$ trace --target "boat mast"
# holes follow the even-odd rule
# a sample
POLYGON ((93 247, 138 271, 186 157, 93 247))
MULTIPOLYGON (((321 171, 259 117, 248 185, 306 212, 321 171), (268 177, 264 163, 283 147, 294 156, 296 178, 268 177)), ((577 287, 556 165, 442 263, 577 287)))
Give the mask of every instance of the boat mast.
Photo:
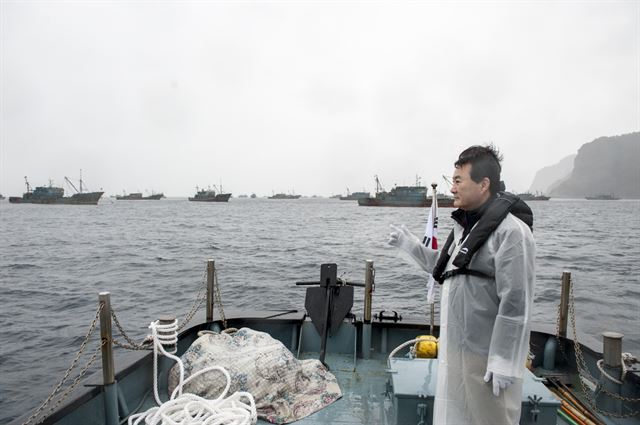
POLYGON ((64 178, 69 185, 77 192, 80 193, 73 183, 65 176, 64 178))
POLYGON ((82 177, 82 171, 80 168, 80 174, 79 185, 80 189, 79 193, 82 193, 83 188, 82 187, 82 182, 83 184, 82 177))
POLYGON ((376 194, 377 194, 384 191, 384 189, 381 184, 377 175, 375 175, 374 178, 375 178, 376 186, 376 194))
POLYGON ((31 188, 27 178, 27 176, 24 176, 25 181, 27 189, 27 193, 30 193, 31 192, 31 188))
POLYGON ((445 175, 442 175, 442 177, 447 184, 448 184, 448 185, 450 189, 453 185, 453 184, 450 178, 445 175))

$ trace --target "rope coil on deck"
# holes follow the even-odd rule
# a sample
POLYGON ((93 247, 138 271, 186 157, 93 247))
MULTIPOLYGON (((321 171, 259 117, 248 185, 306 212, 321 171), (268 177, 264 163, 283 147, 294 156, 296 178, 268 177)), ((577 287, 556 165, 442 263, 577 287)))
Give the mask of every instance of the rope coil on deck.
POLYGON ((177 333, 178 329, 177 320, 169 324, 161 324, 157 321, 152 322, 149 327, 151 329, 154 342, 154 396, 158 406, 150 409, 143 413, 131 415, 128 420, 128 425, 137 425, 143 423, 147 425, 169 424, 174 425, 201 425, 208 424, 231 425, 254 425, 257 421, 257 413, 254 398, 249 392, 239 392, 227 396, 231 383, 230 375, 224 368, 217 366, 205 368, 184 379, 184 366, 180 358, 174 355, 175 351, 169 352, 165 350, 165 346, 177 347, 177 333), (225 376, 227 383, 221 394, 216 399, 208 399, 189 393, 182 393, 183 386, 196 377, 214 371, 221 373, 225 376), (179 366, 179 382, 167 402, 161 402, 158 393, 158 357, 159 353, 177 362, 179 366))
POLYGON ((596 364, 599 370, 604 377, 617 384, 622 385, 624 384, 624 380, 628 371, 628 367, 627 364, 631 364, 637 362, 637 359, 630 353, 624 352, 621 356, 620 366, 622 370, 621 371, 621 378, 619 379, 613 377, 605 371, 604 366, 603 368, 604 360, 602 359, 598 360, 596 364))
MULTIPOLYGON (((128 342, 126 343, 121 342, 114 338, 112 341, 115 346, 129 350, 151 350, 153 341, 152 336, 148 335, 139 343, 135 342, 128 334, 120 323, 116 314, 115 310, 111 307, 111 314, 113 321, 122 337, 128 342)), ((201 281, 198 286, 198 291, 191 307, 176 330, 181 331, 190 321, 200 309, 206 298, 206 269, 201 281)), ((219 304, 223 315, 221 300, 219 304)))

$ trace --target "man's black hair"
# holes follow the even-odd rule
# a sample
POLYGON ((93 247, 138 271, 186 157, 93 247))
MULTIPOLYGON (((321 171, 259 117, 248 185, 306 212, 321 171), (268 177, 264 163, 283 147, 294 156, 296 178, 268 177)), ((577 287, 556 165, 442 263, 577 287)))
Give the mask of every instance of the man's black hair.
POLYGON ((500 179, 501 167, 500 163, 503 159, 497 148, 492 145, 487 145, 483 146, 475 145, 464 150, 459 156, 458 160, 454 163, 455 167, 459 168, 468 163, 471 164, 470 176, 474 182, 479 183, 486 177, 490 179, 490 193, 495 194, 502 189, 500 179))

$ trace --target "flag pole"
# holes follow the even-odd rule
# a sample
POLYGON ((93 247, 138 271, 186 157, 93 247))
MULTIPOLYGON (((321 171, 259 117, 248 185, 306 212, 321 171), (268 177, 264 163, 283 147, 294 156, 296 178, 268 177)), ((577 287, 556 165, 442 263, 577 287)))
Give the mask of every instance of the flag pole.
MULTIPOLYGON (((430 335, 434 336, 435 309, 435 301, 430 303, 430 335)), ((432 214, 433 208, 433 203, 436 202, 437 204, 437 183, 433 183, 431 184, 432 188, 432 207, 430 213, 431 214, 432 214)), ((432 217, 432 220, 435 220, 435 217, 432 217)))

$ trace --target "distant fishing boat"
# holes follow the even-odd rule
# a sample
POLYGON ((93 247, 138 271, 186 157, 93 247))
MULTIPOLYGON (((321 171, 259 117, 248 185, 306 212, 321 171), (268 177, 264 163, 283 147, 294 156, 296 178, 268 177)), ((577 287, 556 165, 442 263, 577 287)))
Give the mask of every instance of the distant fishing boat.
POLYGON ((117 195, 115 196, 116 200, 159 200, 164 197, 165 197, 163 193, 154 194, 154 193, 148 196, 143 196, 142 193, 137 192, 135 193, 131 193, 123 195, 117 195))
POLYGON ((543 194, 533 194, 529 192, 523 192, 525 193, 520 193, 516 195, 519 197, 524 201, 547 201, 551 198, 550 197, 542 195, 543 194))
POLYGON ((49 186, 39 186, 32 190, 30 185, 26 176, 24 177, 27 190, 22 197, 10 197, 8 202, 13 203, 54 204, 83 205, 96 205, 101 197, 104 193, 103 191, 93 192, 83 192, 83 181, 81 175, 79 182, 79 189, 66 177, 64 177, 65 181, 77 192, 69 197, 64 197, 64 189, 60 187, 54 187, 51 180, 49 186))
POLYGON ((588 200, 617 200, 621 199, 612 194, 597 194, 599 195, 589 196, 584 197, 588 200))
POLYGON ((250 196, 251 199, 255 199, 257 197, 255 193, 252 193, 250 196))
MULTIPOLYGON (((232 194, 230 193, 218 193, 213 189, 210 188, 205 190, 206 189, 199 190, 196 185, 196 193, 194 197, 189 197, 188 199, 189 201, 210 202, 228 202, 228 201, 232 194)), ((222 190, 219 191, 222 192, 222 190)))
POLYGON ((0 196, 0 200, 4 200, 5 198, 1 193, 0 196))
MULTIPOLYGON (((413 186, 396 186, 387 193, 381 185, 377 175, 375 176, 376 190, 375 197, 360 198, 358 201, 359 206, 396 207, 430 207, 432 200, 427 194, 427 190, 426 186, 421 186, 419 177, 416 178, 416 184, 413 186)), ((453 207, 453 198, 442 194, 437 194, 438 207, 453 207)))
POLYGON ((298 199, 302 196, 300 195, 289 194, 281 193, 277 193, 279 194, 275 194, 272 196, 268 197, 268 199, 280 199, 278 200, 287 199, 298 199))
POLYGON ((342 200, 356 200, 363 199, 371 197, 370 192, 365 192, 363 191, 350 193, 348 187, 347 190, 347 196, 340 196, 339 199, 342 200))

